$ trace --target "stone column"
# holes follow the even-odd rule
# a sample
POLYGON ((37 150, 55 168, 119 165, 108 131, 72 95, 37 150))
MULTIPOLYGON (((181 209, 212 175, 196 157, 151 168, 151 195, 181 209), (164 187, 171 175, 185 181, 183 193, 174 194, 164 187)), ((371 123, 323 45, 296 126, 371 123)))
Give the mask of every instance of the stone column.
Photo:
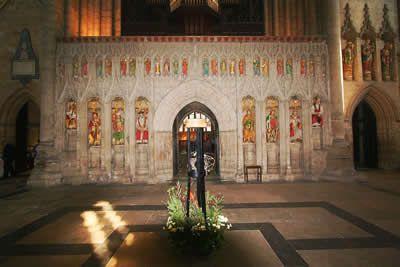
POLYGON ((263 137, 262 139, 263 111, 263 101, 261 100, 256 100, 256 151, 257 165, 263 166, 262 165, 262 151, 263 145, 262 146, 263 137))
POLYGON ((357 38, 355 42, 356 50, 356 55, 354 65, 354 80, 357 81, 363 81, 363 74, 361 53, 362 49, 361 42, 362 42, 360 38, 357 38))
POLYGON ((43 23, 41 27, 41 43, 39 56, 40 64, 40 82, 41 86, 40 119, 40 143, 38 149, 38 155, 35 164, 35 168, 32 172, 28 183, 33 186, 49 186, 61 183, 61 172, 59 162, 58 154, 54 146, 54 140, 55 136, 54 127, 55 101, 55 80, 56 58, 56 18, 55 5, 54 1, 49 1, 43 6, 41 15, 43 23))
POLYGON ((329 77, 330 87, 331 117, 333 144, 328 150, 327 163, 327 168, 325 171, 325 176, 332 177, 342 177, 353 173, 353 163, 351 149, 350 145, 345 142, 344 104, 344 96, 342 64, 341 49, 341 39, 340 30, 341 26, 340 15, 340 3, 336 0, 327 0, 325 3, 327 12, 326 21, 328 37, 327 41, 329 54, 329 77))
POLYGON ((279 118, 280 140, 280 164, 281 174, 282 176, 286 174, 288 169, 290 168, 289 141, 289 134, 288 123, 289 119, 288 116, 289 104, 287 99, 280 101, 279 110, 279 118))

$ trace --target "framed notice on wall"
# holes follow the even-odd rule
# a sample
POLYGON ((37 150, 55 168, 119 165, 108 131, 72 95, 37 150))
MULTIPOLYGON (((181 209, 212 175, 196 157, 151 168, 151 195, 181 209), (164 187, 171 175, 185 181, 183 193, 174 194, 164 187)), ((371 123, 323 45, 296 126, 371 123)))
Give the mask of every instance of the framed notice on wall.
POLYGON ((39 79, 39 62, 33 50, 29 31, 25 28, 21 33, 20 40, 15 53, 12 59, 11 70, 11 75, 13 80, 19 80, 24 86, 28 83, 33 79, 39 79))

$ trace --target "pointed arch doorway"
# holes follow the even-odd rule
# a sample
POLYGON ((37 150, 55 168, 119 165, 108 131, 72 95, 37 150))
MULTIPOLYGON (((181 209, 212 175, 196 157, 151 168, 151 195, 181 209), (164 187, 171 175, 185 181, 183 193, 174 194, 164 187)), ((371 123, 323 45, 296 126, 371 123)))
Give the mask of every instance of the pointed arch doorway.
POLYGON ((209 178, 218 178, 220 174, 219 157, 219 128, 217 120, 212 111, 205 105, 199 102, 192 102, 181 109, 174 121, 173 128, 173 173, 176 178, 186 177, 187 161, 187 151, 186 144, 187 140, 185 123, 188 118, 203 118, 207 120, 208 125, 204 135, 204 152, 215 158, 215 166, 214 171, 209 174, 209 178))
POLYGON ((377 123, 376 116, 373 110, 366 100, 364 100, 359 103, 354 112, 352 120, 353 131, 354 161, 355 169, 359 170, 366 169, 372 169, 378 167, 378 152, 377 123))

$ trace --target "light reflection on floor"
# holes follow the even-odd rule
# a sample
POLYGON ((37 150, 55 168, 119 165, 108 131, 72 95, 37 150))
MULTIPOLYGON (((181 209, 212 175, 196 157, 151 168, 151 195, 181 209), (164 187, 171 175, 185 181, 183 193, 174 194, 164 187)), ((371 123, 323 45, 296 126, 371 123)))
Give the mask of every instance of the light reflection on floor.
MULTIPOLYGON (((111 259, 110 260, 107 265, 109 267, 113 267, 117 266, 118 262, 116 258, 110 258, 112 256, 108 248, 109 246, 104 242, 107 242, 106 238, 106 234, 104 228, 108 226, 111 226, 113 230, 118 231, 125 234, 128 230, 126 226, 127 225, 120 215, 114 210, 112 205, 107 201, 99 201, 93 206, 101 208, 103 212, 99 214, 93 211, 85 211, 81 213, 81 217, 83 220, 83 224, 87 229, 90 235, 91 244, 93 245, 94 251, 100 258, 109 258, 111 259), (101 221, 108 221, 109 225, 100 222, 102 219, 107 219, 101 221)), ((135 237, 133 233, 129 233, 126 237, 124 242, 128 246, 132 246, 134 243, 135 237)))

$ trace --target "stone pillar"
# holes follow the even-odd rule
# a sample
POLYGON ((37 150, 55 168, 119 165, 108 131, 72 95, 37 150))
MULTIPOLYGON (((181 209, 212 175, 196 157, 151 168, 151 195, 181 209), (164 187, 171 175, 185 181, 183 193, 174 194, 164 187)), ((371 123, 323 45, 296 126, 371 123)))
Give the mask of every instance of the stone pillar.
POLYGON ((111 141, 112 137, 111 128, 112 123, 111 120, 111 103, 109 99, 105 100, 102 109, 103 118, 104 118, 102 122, 102 143, 101 147, 102 151, 101 150, 102 158, 101 162, 102 164, 102 170, 104 167, 106 174, 106 175, 109 180, 107 181, 110 181, 111 177, 112 165, 111 167, 112 157, 112 148, 111 141))
POLYGON ((290 155, 289 144, 290 146, 289 137, 289 124, 288 126, 289 118, 288 114, 289 108, 289 104, 287 99, 280 101, 279 112, 280 135, 280 163, 281 175, 285 175, 291 167, 290 160, 290 155))
POLYGON ((33 186, 49 186, 59 184, 62 176, 61 173, 58 154, 54 146, 54 140, 55 136, 54 127, 55 101, 54 90, 55 92, 55 77, 56 55, 56 20, 55 3, 49 0, 46 5, 42 9, 41 17, 43 22, 41 30, 41 49, 39 54, 40 64, 41 103, 40 112, 40 143, 38 147, 38 155, 35 163, 35 167, 31 174, 28 183, 33 186))
POLYGON ((355 52, 356 54, 354 65, 354 80, 357 81, 363 81, 363 74, 362 65, 361 50, 362 52, 361 42, 362 42, 360 38, 357 38, 355 42, 356 50, 355 52))
POLYGON ((263 140, 262 136, 263 114, 263 102, 265 101, 257 101, 256 99, 256 151, 257 165, 263 166, 262 165, 262 152, 263 144, 262 146, 263 140))
POLYGON ((325 2, 327 11, 326 21, 328 37, 327 41, 329 54, 329 69, 330 85, 331 117, 333 141, 332 146, 328 149, 327 164, 327 168, 324 174, 327 178, 332 177, 343 177, 346 175, 353 174, 354 172, 351 148, 349 144, 345 142, 344 104, 344 89, 342 83, 343 79, 341 49, 341 38, 340 31, 341 27, 340 14, 340 3, 336 0, 328 0, 325 2))

